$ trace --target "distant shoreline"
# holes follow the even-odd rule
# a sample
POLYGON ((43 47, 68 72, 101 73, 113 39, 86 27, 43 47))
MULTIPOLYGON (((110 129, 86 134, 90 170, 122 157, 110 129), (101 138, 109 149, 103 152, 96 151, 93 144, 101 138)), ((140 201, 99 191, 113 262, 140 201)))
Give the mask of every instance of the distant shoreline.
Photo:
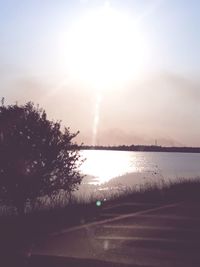
POLYGON ((128 146, 124 145, 120 146, 90 146, 84 145, 80 147, 82 151, 83 150, 103 150, 122 151, 133 151, 151 152, 169 152, 188 153, 200 153, 200 147, 167 147, 151 145, 132 145, 128 146))

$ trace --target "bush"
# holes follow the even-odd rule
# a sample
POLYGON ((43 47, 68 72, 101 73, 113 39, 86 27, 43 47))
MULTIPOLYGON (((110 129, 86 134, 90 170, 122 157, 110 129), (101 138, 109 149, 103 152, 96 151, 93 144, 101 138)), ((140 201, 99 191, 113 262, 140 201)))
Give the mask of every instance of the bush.
POLYGON ((71 133, 68 127, 61 130, 61 123, 48 120, 45 111, 37 106, 30 102, 24 105, 12 105, 4 106, 4 102, 0 108, 0 198, 3 202, 16 207, 19 214, 24 214, 26 203, 34 200, 38 197, 47 196, 54 196, 63 191, 70 195, 72 191, 76 190, 82 179, 82 177, 78 170, 78 168, 81 163, 78 145, 71 140, 79 133, 71 133))

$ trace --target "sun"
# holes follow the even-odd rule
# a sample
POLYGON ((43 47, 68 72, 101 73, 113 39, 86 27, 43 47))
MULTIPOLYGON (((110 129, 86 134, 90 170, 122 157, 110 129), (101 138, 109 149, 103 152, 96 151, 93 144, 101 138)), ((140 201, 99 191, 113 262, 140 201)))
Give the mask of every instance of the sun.
POLYGON ((76 21, 71 26, 66 35, 65 50, 65 59, 71 74, 83 80, 93 84, 93 86, 102 88, 112 84, 133 79, 137 79, 144 69, 148 53, 148 49, 147 43, 137 23, 127 15, 113 9, 107 5, 101 8, 90 10, 76 21))

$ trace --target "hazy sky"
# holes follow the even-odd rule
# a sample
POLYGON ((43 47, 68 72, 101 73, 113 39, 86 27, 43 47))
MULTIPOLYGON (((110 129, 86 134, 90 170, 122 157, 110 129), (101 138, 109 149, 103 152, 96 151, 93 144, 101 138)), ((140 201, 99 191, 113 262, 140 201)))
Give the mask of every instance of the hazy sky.
POLYGON ((157 138, 159 144, 166 145, 177 145, 200 146, 200 38, 199 19, 200 1, 190 0, 151 0, 112 0, 108 1, 86 0, 73 1, 61 0, 4 0, 0 0, 0 96, 5 97, 8 104, 17 102, 22 103, 31 100, 45 108, 50 118, 61 120, 74 131, 80 130, 79 141, 89 144, 95 142, 99 144, 153 144, 157 138), (101 8, 106 8, 112 11, 108 17, 95 18, 101 8), (129 25, 129 21, 135 25, 134 31, 129 25), (129 73, 129 68, 131 71, 128 78, 124 74, 129 73))

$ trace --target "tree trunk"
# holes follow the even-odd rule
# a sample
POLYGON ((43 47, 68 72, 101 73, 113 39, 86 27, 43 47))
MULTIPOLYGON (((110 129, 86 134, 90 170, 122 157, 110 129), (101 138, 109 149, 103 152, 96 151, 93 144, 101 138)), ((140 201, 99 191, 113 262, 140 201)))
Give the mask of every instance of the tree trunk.
POLYGON ((17 209, 18 214, 20 217, 24 217, 25 213, 25 202, 20 202, 19 204, 18 202, 17 209))
POLYGON ((68 192, 69 198, 68 196, 69 205, 73 204, 72 203, 72 193, 70 192, 68 192))

